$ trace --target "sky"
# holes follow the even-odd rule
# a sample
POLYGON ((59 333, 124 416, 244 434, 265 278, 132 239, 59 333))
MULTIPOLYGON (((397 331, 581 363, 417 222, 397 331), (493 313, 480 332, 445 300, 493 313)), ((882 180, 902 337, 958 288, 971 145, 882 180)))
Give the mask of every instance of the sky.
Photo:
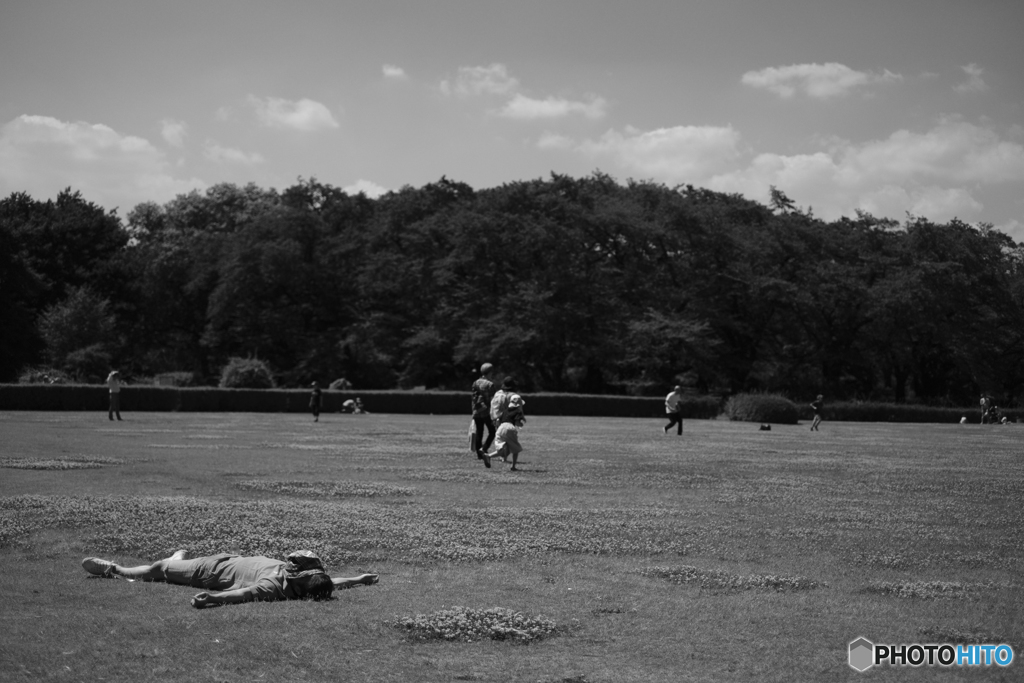
POLYGON ((1024 3, 1017 0, 655 0, 418 0, 173 0, 0 0, 0 197, 19 191, 46 200, 68 186, 123 217, 141 201, 167 202, 179 194, 227 182, 285 189, 304 177, 371 196, 448 177, 479 189, 559 174, 582 177, 599 170, 624 183, 629 179, 705 187, 767 203, 771 185, 827 221, 865 211, 879 217, 986 222, 1024 242, 1024 3))

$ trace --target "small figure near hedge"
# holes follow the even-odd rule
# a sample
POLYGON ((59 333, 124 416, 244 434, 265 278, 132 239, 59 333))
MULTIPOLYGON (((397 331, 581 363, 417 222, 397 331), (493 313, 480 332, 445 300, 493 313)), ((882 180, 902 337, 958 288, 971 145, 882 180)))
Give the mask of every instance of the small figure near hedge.
POLYGON ((122 420, 119 410, 120 406, 121 376, 118 370, 112 370, 109 374, 106 380, 109 391, 109 396, 108 417, 110 421, 114 420, 115 413, 118 421, 122 420))
POLYGON ((380 577, 376 574, 367 574, 346 578, 332 578, 327 574, 319 557, 307 550, 292 552, 285 561, 259 556, 243 556, 224 554, 188 559, 185 550, 179 550, 169 557, 150 564, 127 568, 100 558, 85 558, 82 563, 83 568, 91 574, 105 578, 119 578, 184 585, 204 589, 191 600, 192 607, 200 608, 258 600, 267 601, 298 599, 326 600, 331 598, 334 590, 348 588, 359 585, 375 585, 380 577))
POLYGON ((322 404, 322 391, 319 386, 317 381, 313 381, 311 385, 312 388, 309 407, 314 417, 314 422, 318 422, 322 404))
POLYGON ((818 394, 816 398, 810 405, 814 413, 812 424, 810 428, 811 431, 819 431, 819 426, 822 420, 823 400, 823 395, 818 394))
POLYGON ((666 414, 670 422, 663 428, 663 432, 667 434, 674 425, 677 426, 677 435, 682 435, 683 431, 683 420, 681 411, 682 393, 682 387, 678 385, 666 396, 665 403, 666 414))

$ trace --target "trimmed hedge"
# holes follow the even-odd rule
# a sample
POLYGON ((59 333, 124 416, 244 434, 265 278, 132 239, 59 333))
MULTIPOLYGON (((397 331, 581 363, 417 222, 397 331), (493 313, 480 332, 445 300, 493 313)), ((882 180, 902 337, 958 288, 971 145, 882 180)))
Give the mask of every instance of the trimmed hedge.
MULTIPOLYGON (((122 388, 121 403, 123 411, 242 412, 308 412, 310 391, 305 389, 231 389, 207 387, 178 387, 143 385, 129 385, 122 388)), ((470 414, 470 392, 432 391, 323 391, 322 413, 340 412, 344 400, 360 397, 368 412, 426 414, 470 414)), ((611 417, 663 417, 665 412, 663 399, 655 397, 637 397, 540 393, 525 395, 528 415, 555 415, 611 417)), ((83 410, 106 411, 108 398, 106 385, 48 385, 0 384, 0 410, 83 410)), ((720 413, 720 401, 713 397, 689 397, 681 403, 684 418, 709 420, 720 413)))
MULTIPOLYGON (((919 423, 959 423, 962 417, 966 417, 970 424, 980 424, 981 412, 979 407, 965 408, 924 406, 912 404, 896 404, 869 402, 825 402, 823 412, 824 420, 841 421, 919 423)), ((1012 421, 1024 420, 1024 409, 1001 409, 1000 414, 1012 421)), ((807 406, 801 406, 800 411, 801 418, 810 420, 814 412, 807 406)))
MULTIPOLYGON (((308 412, 310 393, 307 389, 229 389, 209 387, 179 387, 144 385, 128 385, 122 388, 122 410, 148 412, 308 412)), ((527 415, 663 418, 665 414, 663 398, 645 397, 538 393, 525 395, 527 415)), ((469 392, 432 391, 334 391, 323 391, 322 413, 340 412, 343 401, 360 397, 368 411, 384 413, 435 414, 470 414, 469 392)), ((50 384, 0 384, 0 410, 79 410, 106 411, 108 400, 106 385, 50 384)), ((847 402, 825 403, 824 419, 835 421, 956 423, 964 415, 972 425, 981 422, 978 408, 961 409, 898 404, 847 402)), ((713 419, 723 412, 718 398, 707 396, 685 397, 680 408, 685 419, 713 419)), ((740 394, 726 403, 726 416, 739 415, 740 394)), ((796 422, 750 414, 749 420, 787 425, 796 422)), ((1024 409, 1002 410, 1011 421, 1024 420, 1024 409)), ((808 406, 794 407, 799 418, 809 420, 813 414, 808 406)))

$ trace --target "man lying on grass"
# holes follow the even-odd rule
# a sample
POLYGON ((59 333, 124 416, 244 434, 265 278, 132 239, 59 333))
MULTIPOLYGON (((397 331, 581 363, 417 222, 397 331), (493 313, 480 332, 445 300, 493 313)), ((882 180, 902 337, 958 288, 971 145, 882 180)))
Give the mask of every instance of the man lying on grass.
POLYGON ((85 558, 82 563, 83 568, 91 574, 107 578, 163 582, 205 589, 192 599, 191 604, 198 608, 260 600, 265 601, 296 599, 326 600, 331 598, 333 591, 360 585, 375 585, 379 578, 377 574, 365 574, 348 578, 332 578, 327 574, 319 557, 310 551, 299 551, 291 553, 285 562, 260 556, 243 556, 224 554, 188 559, 184 550, 179 550, 169 557, 151 564, 128 568, 100 558, 85 558))

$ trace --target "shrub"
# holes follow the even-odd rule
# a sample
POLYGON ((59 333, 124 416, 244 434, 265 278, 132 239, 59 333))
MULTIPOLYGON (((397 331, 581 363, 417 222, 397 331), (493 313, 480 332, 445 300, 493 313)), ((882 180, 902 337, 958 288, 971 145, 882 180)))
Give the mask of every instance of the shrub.
POLYGON ((805 576, 789 576, 754 574, 748 575, 733 574, 722 570, 705 570, 692 566, 682 565, 673 567, 665 566, 646 567, 638 572, 643 576, 652 576, 665 579, 678 584, 696 584, 705 589, 742 590, 756 589, 780 591, 795 590, 808 590, 820 587, 824 585, 805 576))
POLYGON ((55 368, 44 367, 38 368, 29 368, 23 371, 18 380, 19 384, 68 384, 72 379, 63 371, 55 368))
POLYGON ((272 373, 266 363, 258 359, 232 357, 222 371, 219 387, 228 388, 261 389, 275 388, 275 384, 272 373))
POLYGON ((153 383, 159 386, 188 387, 197 386, 195 375, 191 372, 178 371, 176 372, 166 372, 155 375, 153 379, 153 383))
POLYGON ((783 396, 776 394, 747 393, 734 395, 727 401, 724 410, 725 415, 731 420, 783 424, 797 424, 799 417, 799 410, 793 402, 783 396))

